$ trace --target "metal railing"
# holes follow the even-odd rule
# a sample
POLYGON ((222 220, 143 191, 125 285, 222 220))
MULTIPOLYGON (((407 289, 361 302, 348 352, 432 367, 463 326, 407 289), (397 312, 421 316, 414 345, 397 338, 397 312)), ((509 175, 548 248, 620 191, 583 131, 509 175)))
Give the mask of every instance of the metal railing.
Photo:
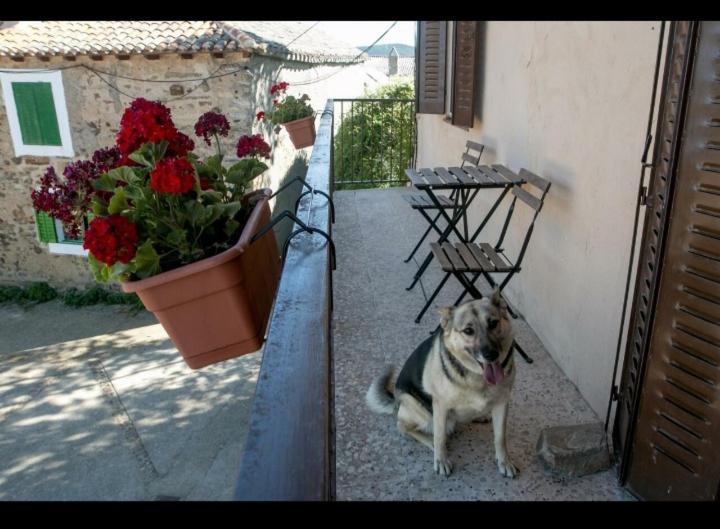
POLYGON ((398 186, 406 184, 408 180, 405 174, 406 169, 413 166, 416 134, 415 113, 415 103, 413 99, 334 99, 335 122, 334 127, 334 159, 335 171, 334 184, 336 189, 349 189, 398 186))
MULTIPOLYGON (((243 457, 235 494, 236 500, 332 500, 335 496, 334 380, 330 330, 332 305, 331 244, 317 233, 298 233, 289 245, 270 321, 254 398, 243 457)), ((320 193, 332 194, 333 154, 333 100, 328 100, 320 121, 305 181, 315 192, 305 193, 297 207, 296 218, 312 228, 331 234, 332 220, 330 201, 320 193)), ((294 230, 301 229, 296 222, 294 230)))

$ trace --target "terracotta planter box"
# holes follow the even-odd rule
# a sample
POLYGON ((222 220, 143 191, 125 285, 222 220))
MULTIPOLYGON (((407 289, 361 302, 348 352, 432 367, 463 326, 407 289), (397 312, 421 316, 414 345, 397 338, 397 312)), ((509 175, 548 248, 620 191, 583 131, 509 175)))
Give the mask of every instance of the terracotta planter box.
POLYGON ((137 293, 146 308, 154 314, 183 356, 188 366, 194 369, 259 350, 262 344, 281 271, 279 255, 273 230, 268 231, 262 238, 250 245, 251 237, 270 220, 269 196, 272 190, 264 189, 249 195, 262 197, 256 204, 236 245, 220 254, 191 264, 138 281, 122 283, 123 291, 137 293))
POLYGON ((316 137, 316 133, 313 115, 307 117, 285 123, 283 125, 286 129, 295 148, 298 149, 308 147, 313 145, 316 137))

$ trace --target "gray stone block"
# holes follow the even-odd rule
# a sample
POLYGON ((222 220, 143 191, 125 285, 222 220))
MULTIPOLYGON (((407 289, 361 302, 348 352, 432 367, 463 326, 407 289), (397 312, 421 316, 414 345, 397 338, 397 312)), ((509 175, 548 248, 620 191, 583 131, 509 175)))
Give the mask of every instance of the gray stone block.
POLYGON ((543 430, 540 435, 536 447, 537 455, 547 469, 571 477, 578 477, 594 473, 609 468, 611 462, 607 444, 607 440, 603 424, 599 423, 551 427, 543 430))

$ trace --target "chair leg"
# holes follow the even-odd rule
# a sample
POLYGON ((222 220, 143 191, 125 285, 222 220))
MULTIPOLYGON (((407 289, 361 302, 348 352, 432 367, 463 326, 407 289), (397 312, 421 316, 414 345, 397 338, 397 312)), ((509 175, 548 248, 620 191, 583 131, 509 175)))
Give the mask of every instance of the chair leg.
POLYGON ((482 299, 482 293, 475 287, 473 283, 466 278, 463 272, 457 272, 455 275, 458 280, 463 286, 466 292, 470 293, 474 299, 482 299))
POLYGON ((421 319, 436 297, 444 285, 447 281, 451 274, 451 273, 447 272, 445 276, 430 297, 416 318, 414 323, 420 323, 421 319))
POLYGON ((514 347, 527 363, 533 363, 533 359, 529 357, 519 344, 518 345, 517 341, 513 341, 512 347, 514 347))
MULTIPOLYGON (((513 270, 506 276, 502 282, 498 287, 498 289, 502 294, 502 291, 509 281, 515 274, 518 270, 513 270)), ((513 319, 517 319, 518 316, 507 301, 505 300, 507 307, 508 311, 513 319)))
MULTIPOLYGON (((469 290, 465 289, 455 302, 453 306, 458 306, 462 301, 465 297, 467 295, 468 291, 469 290)), ((476 281, 480 274, 478 271, 470 281, 470 283, 474 285, 475 281, 476 281)))
MULTIPOLYGON (((410 254, 403 262, 408 263, 412 258, 420 247, 432 229, 433 225, 430 225, 420 239, 410 254)), ((434 221, 437 221, 440 215, 438 214, 434 221)))

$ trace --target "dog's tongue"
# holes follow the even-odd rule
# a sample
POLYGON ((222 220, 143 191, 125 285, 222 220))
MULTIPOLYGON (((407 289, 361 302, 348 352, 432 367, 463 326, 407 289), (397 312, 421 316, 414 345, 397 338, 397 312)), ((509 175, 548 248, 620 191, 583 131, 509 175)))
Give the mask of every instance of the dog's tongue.
POLYGON ((486 380, 489 384, 494 385, 500 383, 503 379, 504 375, 501 367, 499 362, 493 362, 485 365, 484 371, 484 375, 486 380))

